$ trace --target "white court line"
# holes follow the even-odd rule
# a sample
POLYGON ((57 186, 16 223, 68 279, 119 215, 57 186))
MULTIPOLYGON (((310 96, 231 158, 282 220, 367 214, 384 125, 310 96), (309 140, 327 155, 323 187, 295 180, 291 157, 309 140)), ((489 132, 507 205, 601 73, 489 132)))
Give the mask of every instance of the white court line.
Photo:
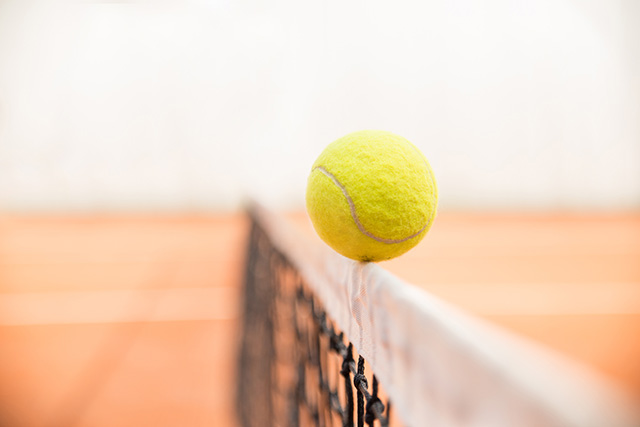
POLYGON ((419 287, 447 301, 473 313, 481 315, 629 315, 640 314, 640 283, 551 283, 529 284, 511 284, 507 283, 491 284, 424 284, 419 287))
MULTIPOLYGON (((0 294, 0 325, 72 324, 80 323, 150 322, 189 320, 221 320, 238 318, 241 289, 234 287, 216 287, 212 288, 176 288, 166 289, 15 293, 0 294)), ((464 309, 480 315, 595 315, 640 314, 640 283, 610 284, 509 284, 458 284, 424 285, 420 287, 464 309)))
POLYGON ((151 322, 193 320, 226 320, 238 318, 241 289, 234 287, 214 287, 212 288, 182 288, 162 289, 53 292, 0 294, 0 325, 23 325, 135 322, 151 322))

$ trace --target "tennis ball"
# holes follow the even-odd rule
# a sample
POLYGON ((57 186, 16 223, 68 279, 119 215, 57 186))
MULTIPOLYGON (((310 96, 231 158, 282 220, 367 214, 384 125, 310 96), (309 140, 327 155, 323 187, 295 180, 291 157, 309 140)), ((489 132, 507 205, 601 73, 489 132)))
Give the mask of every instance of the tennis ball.
POLYGON ((407 140, 390 132, 366 130, 346 135, 327 146, 312 166, 306 193, 306 203, 309 216, 318 235, 337 252, 351 259, 362 261, 381 261, 397 257, 417 245, 429 230, 436 213, 438 193, 434 176, 427 160, 418 149, 407 140))

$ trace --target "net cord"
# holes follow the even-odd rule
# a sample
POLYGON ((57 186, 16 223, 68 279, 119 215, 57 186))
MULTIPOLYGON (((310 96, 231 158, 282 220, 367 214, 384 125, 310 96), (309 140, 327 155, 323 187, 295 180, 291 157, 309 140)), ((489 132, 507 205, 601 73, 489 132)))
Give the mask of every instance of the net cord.
POLYGON ((262 228, 269 241, 291 264, 321 301, 326 311, 349 338, 357 352, 367 360, 389 396, 400 419, 408 425, 424 425, 426 419, 434 426, 490 425, 495 427, 539 425, 577 427, 637 427, 640 423, 636 402, 589 369, 531 342, 471 316, 427 293, 405 283, 373 264, 357 263, 337 255, 320 243, 301 233, 279 216, 257 203, 252 203, 248 211, 253 222, 262 228))

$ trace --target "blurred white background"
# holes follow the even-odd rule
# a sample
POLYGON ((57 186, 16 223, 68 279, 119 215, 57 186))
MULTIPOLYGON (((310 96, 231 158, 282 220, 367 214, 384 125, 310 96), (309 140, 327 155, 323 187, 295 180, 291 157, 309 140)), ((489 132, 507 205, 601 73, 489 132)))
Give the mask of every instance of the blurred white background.
POLYGON ((430 160, 439 182, 442 209, 626 210, 640 208, 640 2, 634 0, 332 1, 304 2, 295 0, 125 1, 119 2, 0 0, 0 209, 75 211, 118 210, 229 210, 238 208, 249 193, 283 208, 302 208, 308 168, 326 144, 349 132, 362 129, 386 129, 404 136, 419 146, 430 160))

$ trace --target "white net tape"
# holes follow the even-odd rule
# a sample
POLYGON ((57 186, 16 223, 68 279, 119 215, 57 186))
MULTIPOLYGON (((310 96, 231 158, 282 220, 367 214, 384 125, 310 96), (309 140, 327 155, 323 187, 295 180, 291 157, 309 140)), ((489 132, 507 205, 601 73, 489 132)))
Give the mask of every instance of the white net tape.
POLYGON ((258 222, 264 227, 273 243, 299 270, 323 304, 327 312, 370 365, 390 397, 399 416, 407 425, 452 426, 515 426, 636 427, 640 425, 640 419, 627 398, 621 392, 590 370, 549 350, 465 313, 420 289, 403 282, 375 264, 354 262, 335 253, 299 232, 280 217, 255 204, 251 210, 258 222))

